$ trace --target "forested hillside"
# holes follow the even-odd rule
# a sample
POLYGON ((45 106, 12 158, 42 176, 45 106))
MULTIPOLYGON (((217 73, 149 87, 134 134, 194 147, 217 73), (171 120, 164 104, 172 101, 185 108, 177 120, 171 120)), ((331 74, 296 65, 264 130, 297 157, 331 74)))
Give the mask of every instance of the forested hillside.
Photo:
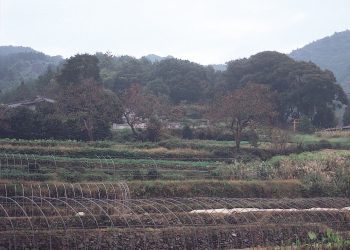
POLYGON ((13 54, 22 53, 33 53, 38 52, 33 49, 29 47, 15 46, 0 46, 0 54, 1 56, 13 54))
MULTIPOLYGON (((183 121, 187 119, 206 119, 219 114, 218 110, 210 114, 209 109, 213 106, 227 108, 229 103, 220 103, 220 100, 230 99, 230 93, 236 93, 237 102, 233 103, 231 110, 238 110, 243 115, 250 112, 245 109, 251 106, 251 101, 258 101, 259 93, 272 92, 271 96, 275 99, 273 117, 279 124, 288 124, 293 118, 302 118, 317 128, 333 127, 339 122, 335 118, 334 111, 343 104, 347 104, 347 98, 342 88, 338 85, 332 72, 320 69, 315 63, 296 61, 284 54, 271 51, 265 51, 244 59, 228 61, 226 71, 215 71, 212 66, 205 66, 185 60, 170 58, 156 62, 152 62, 144 57, 140 59, 128 56, 114 56, 108 53, 98 53, 94 55, 84 54, 76 55, 64 61, 60 67, 47 70, 34 81, 21 84, 11 91, 1 95, 1 102, 8 103, 34 98, 39 95, 58 100, 54 107, 38 109, 34 112, 26 110, 13 110, 7 114, 7 124, 23 124, 19 120, 26 116, 33 121, 31 132, 23 135, 25 128, 19 128, 13 127, 2 132, 12 136, 31 138, 46 137, 83 139, 108 137, 110 123, 124 117, 132 128, 142 121, 152 121, 153 118, 162 117, 162 120, 183 121), (49 127, 46 132, 42 130, 41 126, 49 127), (240 90, 246 97, 241 99, 240 90), (66 131, 75 131, 71 136, 66 131), (40 132, 33 129, 40 128, 40 132), (239 103, 241 108, 237 108, 239 103)), ((265 98, 257 107, 267 107, 265 98)), ((137 130, 133 129, 136 139, 140 136, 137 130)), ((160 124, 154 119, 152 126, 156 127, 160 124)))
POLYGON ((334 73, 336 77, 338 82, 342 85, 346 92, 350 92, 350 32, 348 29, 347 31, 335 33, 334 35, 315 41, 303 47, 292 52, 290 56, 296 60, 311 61, 319 65, 322 69, 326 69, 330 70, 334 73))
POLYGON ((205 100, 208 95, 210 95, 209 91, 215 84, 220 74, 215 72, 212 66, 205 66, 185 60, 171 58, 167 58, 153 63, 144 57, 140 59, 128 56, 124 56, 118 57, 107 54, 97 53, 96 55, 99 60, 99 66, 101 70, 101 77, 105 86, 116 92, 120 92, 128 88, 133 84, 139 84, 147 90, 159 97, 163 97, 174 103, 186 102, 191 103, 205 100))
POLYGON ((18 86, 23 82, 26 83, 35 79, 46 71, 49 66, 54 67, 58 65, 63 59, 59 56, 52 57, 39 52, 27 47, 5 46, 0 46, 0 88, 1 92, 6 92, 18 86))

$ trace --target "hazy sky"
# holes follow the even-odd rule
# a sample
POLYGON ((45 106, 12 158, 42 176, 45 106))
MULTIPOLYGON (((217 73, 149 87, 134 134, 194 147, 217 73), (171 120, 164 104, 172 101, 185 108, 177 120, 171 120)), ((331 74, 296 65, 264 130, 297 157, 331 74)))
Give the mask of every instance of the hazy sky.
POLYGON ((312 41, 342 30, 350 29, 350 0, 345 0, 0 0, 0 45, 15 45, 28 46, 51 55, 59 54, 67 57, 79 52, 84 52, 109 51, 116 55, 130 55, 138 57, 152 53, 163 56, 170 55, 180 58, 187 59, 204 64, 217 63, 223 63, 229 60, 248 56, 264 50, 275 50, 287 53, 312 41))

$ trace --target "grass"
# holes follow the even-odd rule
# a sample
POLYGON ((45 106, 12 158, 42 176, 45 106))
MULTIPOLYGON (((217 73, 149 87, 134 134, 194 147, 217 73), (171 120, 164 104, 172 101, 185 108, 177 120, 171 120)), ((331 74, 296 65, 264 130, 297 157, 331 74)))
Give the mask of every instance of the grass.
MULTIPOLYGON (((0 148, 11 153, 5 154, 0 154, 0 174, 3 179, 20 180, 50 180, 72 182, 91 181, 114 181, 118 180, 141 181, 159 180, 166 181, 183 181, 196 180, 205 183, 209 180, 215 180, 224 182, 231 181, 253 182, 278 180, 283 182, 291 179, 300 182, 306 193, 316 195, 319 188, 319 195, 333 194, 350 196, 347 184, 348 173, 346 167, 350 165, 350 151, 344 150, 324 150, 277 156, 267 150, 258 149, 246 149, 250 146, 245 142, 241 154, 234 153, 233 141, 188 140, 172 139, 155 143, 145 142, 115 143, 110 141, 102 142, 87 143, 72 141, 42 141, 8 140, 0 140, 0 148), (252 154, 255 150, 257 155, 252 154)), ((303 140, 310 144, 322 142, 324 135, 295 135, 294 141, 303 140)), ((332 137, 328 139, 333 143, 348 143, 348 138, 338 137, 332 137)), ((256 196, 265 192, 261 185, 253 184, 256 189, 256 196)), ((214 188, 211 183, 207 188, 203 185, 199 188, 207 193, 214 188)), ((267 147, 267 143, 260 147, 267 147)), ((240 193, 239 189, 233 192, 240 193)), ((187 189, 184 193, 192 191, 187 189)))
POLYGON ((181 181, 164 181, 161 180, 157 181, 146 181, 142 182, 138 181, 132 181, 128 183, 132 197, 139 198, 162 197, 206 197, 210 196, 215 197, 238 198, 254 198, 279 198, 284 197, 295 198, 303 196, 303 188, 301 183, 296 180, 272 181, 229 181, 207 180, 181 181))
MULTIPOLYGON (((18 183, 30 186, 38 183, 43 184, 47 182, 56 183, 62 182, 67 183, 109 182, 114 183, 119 180, 126 181, 132 198, 206 197, 243 198, 298 198, 328 196, 345 196, 350 197, 350 151, 330 149, 295 154, 266 157, 267 161, 261 161, 262 157, 254 157, 246 150, 251 147, 247 142, 243 142, 243 151, 241 155, 235 154, 237 161, 231 161, 234 145, 233 141, 181 140, 173 139, 155 143, 145 143, 133 142, 127 143, 103 142, 87 143, 72 141, 40 141, 0 140, 0 149, 5 150, 11 154, 0 153, 0 179, 11 185, 18 183), (29 162, 25 159, 23 154, 34 154, 29 156, 29 162), (199 161, 207 156, 211 159, 199 161), (117 157, 112 160, 107 155, 117 157)), ((350 145, 350 138, 344 137, 332 137, 324 135, 297 135, 293 138, 294 142, 302 141, 309 145, 322 143, 326 139, 332 144, 350 145)), ((325 235, 319 243, 314 236, 306 243, 294 243, 311 248, 321 243, 333 246, 349 246, 349 242, 331 232, 325 235)), ((269 143, 262 143, 259 150, 269 148, 269 143)))
POLYGON ((350 146, 350 136, 342 137, 336 137, 328 136, 320 134, 319 135, 315 134, 310 134, 312 135, 306 134, 298 134, 294 136, 293 141, 295 143, 301 142, 305 144, 308 144, 319 143, 323 140, 327 140, 330 143, 334 145, 346 146, 350 146))
MULTIPOLYGON (((155 143, 147 142, 135 142, 117 143, 109 141, 103 142, 96 142, 88 143, 73 141, 29 140, 0 139, 0 148, 4 151, 16 153, 50 154, 61 155, 69 154, 71 156, 75 155, 79 156, 84 155, 107 155, 125 157, 144 157, 149 156, 157 158, 166 157, 179 158, 202 157, 215 157, 214 151, 217 150, 229 151, 233 152, 235 147, 234 141, 221 141, 197 140, 171 139, 155 143)), ((241 142, 243 148, 250 148, 248 142, 241 142)))
POLYGON ((92 158, 78 157, 59 156, 45 155, 37 155, 9 154, 5 155, 3 152, 0 156, 1 161, 3 168, 8 162, 9 166, 17 165, 21 162, 24 167, 29 164, 34 164, 35 162, 52 167, 65 165, 86 167, 87 168, 109 168, 113 169, 115 168, 119 169, 125 167, 146 167, 178 169, 196 169, 200 168, 204 169, 211 168, 214 166, 220 165, 222 163, 210 161, 190 161, 159 159, 145 158, 147 159, 136 159, 101 157, 103 156, 98 157, 96 156, 92 158))
POLYGON ((18 179, 27 180, 32 177, 36 180, 42 178, 46 180, 55 180, 71 182, 86 181, 103 181, 132 180, 136 179, 141 180, 156 179, 175 180, 212 178, 211 171, 222 164, 218 162, 198 161, 188 161, 155 159, 134 159, 90 158, 72 158, 64 156, 34 155, 4 154, 0 154, 0 176, 4 179, 18 179), (156 171, 156 176, 152 176, 151 171, 156 171))
POLYGON ((127 158, 183 158, 181 159, 190 158, 211 158, 216 156, 210 150, 204 149, 181 148, 181 147, 168 148, 161 146, 144 147, 139 144, 114 144, 107 147, 96 147, 89 144, 77 145, 63 145, 59 144, 54 146, 47 146, 39 144, 40 145, 35 144, 31 145, 26 142, 18 145, 11 143, 2 142, 0 145, 0 150, 4 152, 13 153, 49 155, 55 155, 75 157, 94 157, 97 155, 102 155, 114 157, 127 158))
MULTIPOLYGON (((319 173, 322 178, 327 178, 338 169, 343 169, 348 163, 350 166, 350 153, 346 150, 320 150, 322 151, 307 152, 285 156, 275 156, 265 161, 261 161, 258 157, 253 160, 250 156, 246 159, 237 160, 231 163, 222 161, 217 162, 195 159, 190 160, 168 159, 144 157, 139 159, 100 157, 96 155, 92 155, 88 157, 80 157, 76 155, 73 157, 63 155, 59 156, 42 155, 0 154, 0 164, 1 172, 5 173, 1 176, 13 179, 11 171, 18 171, 26 173, 29 166, 37 163, 43 173, 38 173, 38 175, 50 174, 50 179, 73 181, 90 180, 110 180, 110 181, 123 179, 128 180, 138 179, 145 180, 149 179, 148 171, 154 169, 159 172, 158 179, 171 180, 206 179, 231 180, 245 180, 302 179, 309 174, 319 173), (64 174, 59 174, 60 170, 70 172, 77 176, 70 179, 64 174), (28 161, 26 157, 30 157, 28 161), (95 179, 93 175, 97 175, 95 179)), ((144 151, 156 155, 168 149, 146 148, 144 151)), ((180 154, 186 149, 170 149, 180 154)), ((19 179, 25 179, 23 174, 17 174, 19 179)), ((183 143, 190 143, 186 141, 183 143)))
POLYGON ((332 168, 339 167, 344 165, 350 164, 350 150, 338 150, 327 149, 318 151, 310 152, 305 152, 298 154, 291 154, 287 156, 275 156, 271 158, 268 162, 268 164, 275 165, 281 164, 289 162, 296 164, 306 164, 309 162, 317 161, 319 165, 320 164, 328 164, 327 168, 332 168))

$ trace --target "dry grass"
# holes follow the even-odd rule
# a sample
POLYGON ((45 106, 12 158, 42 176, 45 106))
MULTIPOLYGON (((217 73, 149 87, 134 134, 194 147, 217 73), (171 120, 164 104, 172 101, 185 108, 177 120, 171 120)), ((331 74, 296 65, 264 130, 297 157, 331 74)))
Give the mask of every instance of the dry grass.
POLYGON ((190 156, 207 157, 211 155, 205 150, 201 150, 186 148, 179 148, 169 149, 162 147, 156 147, 158 148, 142 149, 135 149, 131 151, 135 152, 140 153, 158 154, 162 155, 166 154, 177 155, 180 157, 185 156, 190 156))
POLYGON ((298 155, 282 156, 275 157, 268 162, 273 165, 274 165, 277 172, 276 175, 282 178, 290 179, 291 178, 300 178, 308 174, 316 173, 320 175, 326 179, 332 178, 338 170, 347 169, 350 164, 350 151, 344 150, 321 150, 323 151, 303 153, 298 155))
POLYGON ((315 134, 317 137, 328 138, 335 138, 346 137, 350 137, 350 131, 346 131, 338 130, 336 131, 320 131, 315 133, 315 134))

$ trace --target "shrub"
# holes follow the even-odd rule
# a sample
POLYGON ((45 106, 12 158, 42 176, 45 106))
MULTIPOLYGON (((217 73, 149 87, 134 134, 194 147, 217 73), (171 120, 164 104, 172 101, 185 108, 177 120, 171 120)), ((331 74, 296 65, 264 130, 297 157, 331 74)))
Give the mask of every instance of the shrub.
POLYGON ((71 182, 78 182, 82 180, 82 176, 81 173, 75 171, 69 172, 63 171, 59 173, 59 178, 64 181, 71 182))
POLYGON ((270 164, 266 164, 263 162, 259 164, 256 164, 256 168, 257 178, 261 180, 266 180, 272 178, 273 174, 274 171, 273 166, 269 165, 270 164))
POLYGON ((332 108, 326 107, 328 108, 324 108, 317 111, 312 120, 312 123, 315 127, 320 128, 328 128, 335 127, 337 123, 334 112, 333 112, 332 108))
POLYGON ((314 172, 306 174, 302 181, 304 185, 306 193, 310 196, 326 196, 331 195, 332 191, 331 187, 327 181, 324 176, 317 172, 314 172))
POLYGON ((319 144, 320 148, 332 148, 332 144, 327 140, 324 139, 320 140, 318 144, 319 144))
POLYGON ((346 126, 350 125, 350 105, 348 105, 345 110, 343 117, 343 124, 346 126))
POLYGON ((274 149, 275 150, 279 152, 283 152, 286 151, 287 146, 291 139, 290 136, 289 132, 278 128, 274 128, 271 132, 271 142, 274 149))
POLYGON ((193 137, 193 132, 191 128, 187 125, 185 125, 182 130, 182 138, 185 139, 192 139, 193 137))
POLYGON ((335 187, 337 195, 343 195, 346 197, 350 197, 350 171, 346 168, 340 168, 342 169, 337 169, 334 177, 332 181, 332 184, 336 186, 335 187))
POLYGON ((161 122, 157 119, 155 118, 151 118, 147 125, 146 134, 147 139, 152 142, 159 141, 161 134, 162 130, 162 126, 161 122))
POLYGON ((231 150, 228 148, 222 148, 224 149, 220 149, 214 150, 212 151, 214 156, 222 158, 231 157, 233 156, 233 150, 231 150))
POLYGON ((155 180, 160 178, 160 175, 157 169, 150 169, 147 174, 147 179, 150 180, 155 180))
POLYGON ((108 178, 105 174, 101 173, 91 173, 83 175, 83 179, 87 180, 88 181, 103 181, 107 179, 108 178))
POLYGON ((255 132, 257 131, 251 130, 250 130, 245 133, 248 141, 251 146, 255 148, 257 148, 259 145, 259 135, 255 132))
POLYGON ((28 167, 29 172, 38 172, 40 168, 39 164, 37 163, 30 163, 29 162, 28 167))
POLYGON ((133 170, 132 173, 132 179, 135 180, 141 180, 143 179, 143 175, 141 171, 137 169, 135 170, 133 170))
POLYGON ((122 142, 129 142, 134 141, 136 140, 134 135, 131 130, 132 129, 122 129, 124 130, 113 131, 112 134, 112 139, 113 141, 122 142))
POLYGON ((11 172, 9 173, 3 174, 2 176, 7 178, 8 179, 22 180, 29 181, 47 181, 53 178, 52 177, 50 174, 32 174, 17 172, 11 172))
POLYGON ((308 117, 304 116, 302 117, 301 117, 298 128, 299 131, 306 134, 310 134, 314 132, 315 130, 314 126, 313 126, 311 121, 308 117))

